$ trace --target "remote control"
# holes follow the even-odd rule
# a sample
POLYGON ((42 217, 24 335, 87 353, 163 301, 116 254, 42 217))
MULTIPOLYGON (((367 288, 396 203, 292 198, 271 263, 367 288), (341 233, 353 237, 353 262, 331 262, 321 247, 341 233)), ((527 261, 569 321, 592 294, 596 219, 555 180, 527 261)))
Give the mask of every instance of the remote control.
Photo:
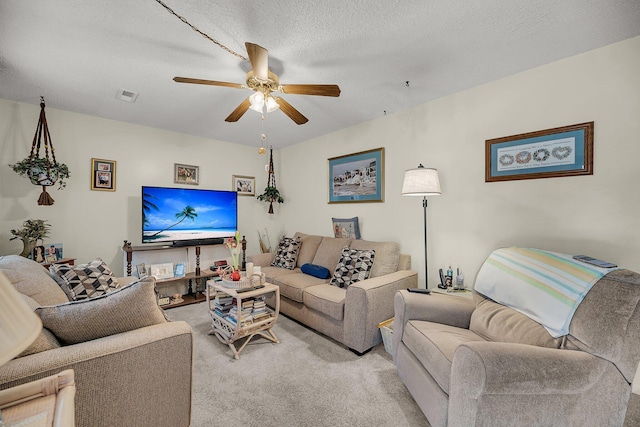
POLYGON ((259 289, 264 287, 265 286, 261 284, 253 287, 241 289, 236 290, 237 293, 242 293, 251 291, 259 289))
POLYGON ((618 265, 611 263, 602 260, 596 259, 589 256, 583 255, 575 255, 577 256, 573 256, 573 258, 579 261, 591 264, 592 265, 603 268, 614 268, 618 265))
POLYGON ((417 288, 408 288, 407 291, 414 293, 429 294, 431 293, 431 291, 427 289, 417 288))

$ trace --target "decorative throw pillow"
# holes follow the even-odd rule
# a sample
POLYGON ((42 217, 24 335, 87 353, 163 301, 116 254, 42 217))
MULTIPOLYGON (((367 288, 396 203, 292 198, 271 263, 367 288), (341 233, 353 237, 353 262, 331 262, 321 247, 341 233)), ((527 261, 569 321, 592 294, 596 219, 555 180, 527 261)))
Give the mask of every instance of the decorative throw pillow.
POLYGON ((345 288, 354 283, 368 278, 375 258, 375 250, 356 250, 345 246, 342 250, 341 258, 337 265, 332 278, 330 284, 341 288, 345 288))
POLYGON ((96 259, 87 264, 72 266, 65 264, 53 264, 49 267, 51 274, 57 276, 55 279, 67 295, 70 301, 73 301, 96 297, 111 291, 118 287, 118 282, 109 267, 99 258, 96 259))
POLYGON ((292 238, 282 237, 279 243, 274 260, 271 264, 271 266, 283 268, 291 270, 295 268, 300 246, 300 237, 292 238))
POLYGON ((302 265, 301 270, 303 273, 322 279, 326 279, 331 277, 331 273, 327 268, 317 265, 307 263, 302 265))
POLYGON ((148 277, 95 298, 69 302, 53 306, 38 307, 35 311, 40 317, 44 327, 51 331, 63 344, 68 345, 92 340, 166 322, 164 311, 158 306, 154 277, 148 277))

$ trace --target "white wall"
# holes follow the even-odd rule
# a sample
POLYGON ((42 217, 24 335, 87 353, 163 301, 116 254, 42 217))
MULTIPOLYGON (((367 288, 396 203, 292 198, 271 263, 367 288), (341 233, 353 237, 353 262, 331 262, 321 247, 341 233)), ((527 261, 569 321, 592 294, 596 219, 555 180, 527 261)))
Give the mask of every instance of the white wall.
MULTIPOLYGON (((19 228, 25 219, 47 219, 53 227, 48 243, 63 243, 65 256, 77 258, 78 262, 87 262, 100 256, 120 275, 123 271, 122 243, 126 239, 136 245, 140 245, 141 223, 141 185, 181 186, 173 182, 174 162, 200 166, 200 185, 194 188, 231 190, 232 175, 256 176, 256 189, 259 194, 266 184, 267 176, 264 167, 269 157, 257 155, 257 148, 201 138, 68 112, 46 106, 47 119, 57 159, 70 167, 71 175, 66 189, 60 191, 49 186, 49 192, 55 200, 54 206, 38 206, 37 202, 41 189, 13 172, 7 165, 28 156, 39 114, 39 106, 0 99, 0 254, 19 253, 23 248, 20 240, 10 241, 12 229, 19 228), (91 158, 114 159, 117 163, 116 192, 90 191, 91 158)), ((259 252, 256 229, 271 228, 275 219, 266 213, 267 207, 252 197, 239 197, 239 231, 247 236, 249 253, 259 252)), ((201 266, 208 267, 213 259, 229 258, 228 251, 222 249, 213 254, 202 255, 201 266)))
MULTIPOLYGON (((640 37, 529 71, 274 152, 278 188, 284 193, 285 204, 276 206, 276 215, 266 215, 266 206, 251 198, 240 198, 240 228, 249 241, 249 253, 259 252, 256 231, 268 228, 273 244, 280 230, 332 235, 331 218, 359 216, 363 239, 398 241, 403 252, 413 255, 413 265, 424 287, 422 207, 420 198, 400 197, 403 171, 421 164, 439 169, 443 195, 429 200, 429 284, 435 286, 438 268, 459 267, 470 284, 487 254, 499 246, 517 245, 575 254, 585 253, 640 272, 640 194, 637 189, 640 175, 640 37), (484 183, 484 140, 589 121, 595 121, 594 176, 484 183), (385 147, 385 203, 328 204, 328 158, 379 147, 385 147)), ((51 190, 56 204, 50 207, 36 206, 39 190, 5 166, 28 155, 39 111, 39 107, 0 99, 0 254, 19 253, 22 244, 9 241, 11 228, 18 228, 26 218, 46 218, 54 225, 50 242, 63 242, 66 254, 86 263, 97 255, 122 272, 122 240, 140 243, 140 185, 173 186, 173 163, 200 165, 201 188, 230 189, 232 174, 256 176, 258 193, 267 185, 264 167, 269 158, 255 154, 257 149, 46 108, 57 157, 70 166, 73 175, 66 190, 51 190), (117 160, 117 189, 116 193, 89 191, 91 157, 117 160)))
POLYGON ((437 284, 437 268, 460 267, 468 283, 472 282, 482 262, 494 248, 513 245, 538 248, 573 254, 584 253, 613 262, 640 272, 640 163, 640 37, 629 40, 503 79, 282 150, 283 172, 278 182, 288 199, 281 212, 287 234, 297 231, 331 235, 331 218, 359 216, 363 239, 400 241, 402 251, 412 255, 413 268, 420 273, 420 287, 424 285, 423 215, 421 198, 399 196, 404 169, 417 167, 418 163, 439 169, 443 195, 429 199, 429 285, 437 284), (572 177, 484 183, 485 140, 589 121, 595 121, 594 156, 594 175, 572 177), (385 203, 328 204, 328 158, 385 146, 385 203))

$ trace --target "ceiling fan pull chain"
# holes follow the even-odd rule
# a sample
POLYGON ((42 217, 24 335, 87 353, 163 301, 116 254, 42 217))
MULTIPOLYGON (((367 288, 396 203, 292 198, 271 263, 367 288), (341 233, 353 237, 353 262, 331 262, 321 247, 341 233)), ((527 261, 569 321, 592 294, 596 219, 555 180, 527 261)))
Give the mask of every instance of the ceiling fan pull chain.
POLYGON ((245 61, 248 61, 248 59, 242 55, 232 50, 219 42, 200 30, 196 27, 190 23, 183 16, 179 15, 161 0, 155 0, 162 6, 170 13, 192 28, 193 30, 220 47, 221 48, 229 53, 236 56, 245 61))

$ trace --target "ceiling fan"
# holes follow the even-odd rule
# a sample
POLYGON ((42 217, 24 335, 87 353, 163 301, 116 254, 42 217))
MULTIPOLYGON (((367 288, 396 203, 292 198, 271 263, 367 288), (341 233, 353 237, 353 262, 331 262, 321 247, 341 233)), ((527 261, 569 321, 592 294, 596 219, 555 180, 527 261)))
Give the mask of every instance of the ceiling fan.
POLYGON ((252 70, 247 73, 246 84, 242 84, 181 77, 174 77, 174 82, 200 84, 253 90, 254 94, 246 98, 224 121, 235 122, 239 120, 249 108, 253 109, 259 112, 263 112, 265 107, 268 113, 279 108, 290 118, 299 125, 306 123, 308 119, 284 99, 277 96, 272 96, 272 92, 280 92, 286 94, 294 94, 338 97, 341 91, 338 85, 304 84, 292 84, 280 85, 278 76, 268 69, 268 50, 256 44, 246 42, 245 44, 252 70))

